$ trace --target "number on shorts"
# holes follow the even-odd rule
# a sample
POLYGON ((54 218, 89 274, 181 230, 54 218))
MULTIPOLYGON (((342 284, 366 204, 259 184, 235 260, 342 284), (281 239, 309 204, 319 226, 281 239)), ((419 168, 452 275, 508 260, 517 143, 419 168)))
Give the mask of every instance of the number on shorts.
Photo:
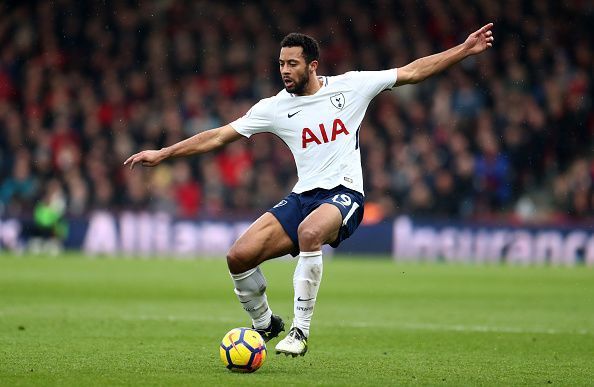
POLYGON ((351 205, 352 204, 352 200, 349 195, 343 194, 338 194, 333 197, 333 202, 343 205, 345 207, 347 207, 351 205))

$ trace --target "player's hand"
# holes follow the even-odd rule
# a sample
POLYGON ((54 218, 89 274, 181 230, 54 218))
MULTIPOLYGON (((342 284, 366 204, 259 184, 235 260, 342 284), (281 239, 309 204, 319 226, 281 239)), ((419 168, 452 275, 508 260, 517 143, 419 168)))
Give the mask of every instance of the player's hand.
POLYGON ((464 45, 469 52, 470 55, 478 54, 484 51, 488 48, 492 47, 494 39, 492 29, 494 23, 489 23, 478 30, 470 34, 464 43, 464 45))
POLYGON ((135 164, 139 163, 143 166, 147 166, 150 167, 158 165, 165 157, 162 150, 146 150, 135 154, 129 157, 124 163, 124 165, 130 165, 130 169, 133 169, 135 164))

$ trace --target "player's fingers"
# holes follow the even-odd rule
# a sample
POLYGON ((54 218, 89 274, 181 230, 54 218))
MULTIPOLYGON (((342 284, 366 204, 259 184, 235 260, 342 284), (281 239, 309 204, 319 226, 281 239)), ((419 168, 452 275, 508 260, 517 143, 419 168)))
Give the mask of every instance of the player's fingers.
POLYGON ((130 165, 130 169, 132 170, 134 168, 135 164, 136 164, 142 159, 139 157, 134 157, 130 165))
POLYGON ((124 161, 123 165, 127 165, 134 157, 136 155, 134 155, 130 156, 127 160, 126 158, 126 161, 124 161))
POLYGON ((489 24, 485 25, 473 33, 472 32, 471 36, 475 37, 480 35, 490 30, 493 25, 493 23, 487 23, 489 24))
POLYGON ((493 23, 489 23, 485 25, 479 30, 482 32, 484 32, 489 30, 493 27, 493 23))

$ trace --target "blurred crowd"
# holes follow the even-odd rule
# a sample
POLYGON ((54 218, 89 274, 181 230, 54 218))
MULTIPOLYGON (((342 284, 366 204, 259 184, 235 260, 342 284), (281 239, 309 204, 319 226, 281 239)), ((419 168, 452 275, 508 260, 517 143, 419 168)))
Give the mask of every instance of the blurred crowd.
POLYGON ((295 164, 284 143, 268 133, 239 141, 215 153, 167 162, 153 169, 140 168, 130 171, 121 163, 137 150, 166 146, 204 130, 225 124, 244 114, 258 100, 275 94, 282 88, 277 62, 280 41, 287 32, 300 31, 319 39, 322 50, 319 74, 332 75, 348 71, 392 68, 463 42, 469 33, 487 22, 494 22, 495 46, 485 54, 468 59, 435 78, 378 95, 369 110, 360 132, 367 200, 366 222, 374 222, 399 214, 455 218, 509 217, 524 220, 577 220, 594 216, 593 108, 594 41, 590 29, 594 22, 594 3, 587 1, 532 0, 366 1, 339 0, 323 1, 288 0, 236 1, 91 1, 57 0, 33 2, 6 1, 0 6, 0 215, 31 215, 39 202, 68 214, 81 217, 98 208, 167 211, 180 217, 252 216, 276 204, 296 182, 295 164))

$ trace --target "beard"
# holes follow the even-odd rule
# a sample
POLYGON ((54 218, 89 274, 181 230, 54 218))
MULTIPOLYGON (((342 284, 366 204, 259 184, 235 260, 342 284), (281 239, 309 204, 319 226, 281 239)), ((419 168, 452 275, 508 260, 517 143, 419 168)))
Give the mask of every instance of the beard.
POLYGON ((289 93, 300 95, 303 94, 304 90, 306 86, 309 81, 309 74, 306 70, 301 77, 297 79, 293 80, 293 84, 290 86, 285 86, 285 90, 289 93))

